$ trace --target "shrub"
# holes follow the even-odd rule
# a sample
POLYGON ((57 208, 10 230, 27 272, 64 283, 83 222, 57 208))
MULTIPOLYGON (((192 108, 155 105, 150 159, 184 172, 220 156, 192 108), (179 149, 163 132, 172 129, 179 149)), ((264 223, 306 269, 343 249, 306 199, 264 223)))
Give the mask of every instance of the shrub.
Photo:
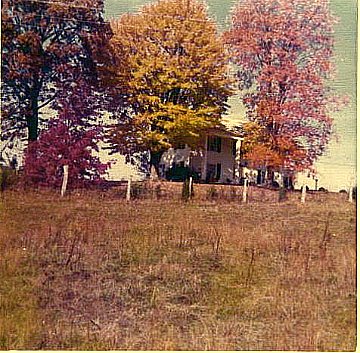
POLYGON ((14 169, 7 167, 4 166, 0 167, 0 191, 2 192, 4 191, 13 185, 17 182, 18 178, 14 169))
POLYGON ((193 180, 198 180, 200 179, 199 174, 192 170, 191 168, 183 166, 177 166, 170 168, 166 173, 166 178, 167 180, 176 181, 184 181, 191 176, 193 177, 193 180))
POLYGON ((209 200, 213 200, 218 199, 219 195, 219 194, 215 187, 213 186, 208 189, 206 199, 209 200))
POLYGON ((286 188, 282 187, 280 188, 279 189, 279 202, 281 202, 287 200, 287 192, 286 188))
POLYGON ((156 199, 160 199, 162 194, 161 185, 159 184, 158 183, 155 187, 154 192, 156 199))
POLYGON ((237 192, 235 187, 231 187, 230 192, 230 200, 233 201, 237 200, 238 197, 237 192))
POLYGON ((272 181, 271 184, 272 187, 276 189, 279 189, 280 187, 279 183, 276 181, 272 181))
POLYGON ((130 191, 132 200, 133 199, 137 199, 144 198, 148 195, 150 191, 149 189, 150 187, 148 183, 140 182, 136 182, 131 184, 131 191, 130 191))
POLYGON ((100 130, 96 127, 84 127, 78 124, 76 120, 69 117, 60 116, 53 119, 48 130, 41 133, 38 140, 30 143, 25 153, 24 168, 24 179, 25 185, 36 186, 44 186, 56 188, 61 187, 63 176, 63 165, 69 165, 68 184, 69 189, 86 187, 98 182, 102 181, 102 177, 109 165, 101 163, 98 157, 93 155, 93 151, 98 151, 97 143, 100 139, 100 130))

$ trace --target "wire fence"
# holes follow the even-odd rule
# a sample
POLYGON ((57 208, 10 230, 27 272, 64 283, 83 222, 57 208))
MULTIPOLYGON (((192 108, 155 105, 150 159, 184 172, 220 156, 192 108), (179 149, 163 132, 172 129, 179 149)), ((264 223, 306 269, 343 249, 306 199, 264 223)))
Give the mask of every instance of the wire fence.
MULTIPOLYGON (((187 193, 186 200, 192 202, 203 201, 221 203, 227 203, 231 202, 240 203, 266 203, 291 202, 301 202, 302 194, 301 190, 287 190, 255 185, 251 185, 245 190, 246 196, 246 201, 244 201, 244 186, 240 185, 226 184, 206 184, 194 183, 191 192, 187 193)), ((176 201, 184 199, 184 183, 180 182, 158 181, 151 181, 147 180, 143 181, 132 182, 130 190, 130 200, 134 201, 141 200, 161 200, 176 201)), ((329 192, 325 190, 316 191, 314 190, 307 190, 306 195, 306 202, 326 202, 329 198, 333 198, 344 201, 348 200, 348 190, 341 192, 329 192)), ((128 182, 110 183, 102 190, 102 197, 107 197, 119 199, 127 199, 128 189, 128 182)))

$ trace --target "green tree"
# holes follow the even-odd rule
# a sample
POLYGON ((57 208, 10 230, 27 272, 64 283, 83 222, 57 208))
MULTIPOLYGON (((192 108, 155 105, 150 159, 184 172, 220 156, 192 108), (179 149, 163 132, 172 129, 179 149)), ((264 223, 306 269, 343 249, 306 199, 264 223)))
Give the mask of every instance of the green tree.
POLYGON ((113 51, 118 62, 117 85, 127 92, 129 105, 127 123, 121 122, 113 132, 113 142, 118 150, 124 151, 131 146, 138 150, 149 150, 151 155, 150 163, 158 172, 158 166, 162 153, 167 149, 180 143, 186 143, 194 148, 200 146, 200 137, 205 129, 221 125, 221 116, 227 109, 226 101, 231 93, 228 71, 228 59, 222 42, 217 33, 215 22, 208 16, 205 3, 195 0, 160 0, 143 7, 137 14, 125 14, 111 24, 114 35, 111 40, 113 51))

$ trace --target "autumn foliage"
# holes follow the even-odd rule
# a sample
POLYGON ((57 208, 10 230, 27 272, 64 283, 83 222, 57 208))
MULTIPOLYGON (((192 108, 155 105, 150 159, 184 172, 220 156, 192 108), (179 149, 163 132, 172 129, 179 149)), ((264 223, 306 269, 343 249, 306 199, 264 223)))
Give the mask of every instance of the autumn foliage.
POLYGON ((327 79, 331 77, 332 69, 331 60, 333 52, 333 29, 334 19, 330 13, 328 1, 298 0, 245 0, 240 2, 234 10, 231 29, 225 34, 225 39, 230 48, 232 60, 238 67, 237 77, 250 123, 244 126, 247 137, 245 143, 245 157, 249 159, 253 167, 269 167, 279 170, 302 170, 310 167, 319 156, 324 152, 332 131, 332 122, 327 105, 331 98, 328 94, 327 79))
POLYGON ((49 129, 41 133, 38 140, 30 143, 25 153, 24 174, 26 185, 54 187, 60 188, 63 177, 63 165, 69 165, 68 185, 69 189, 87 187, 93 185, 101 181, 101 176, 105 173, 108 166, 100 162, 98 157, 94 156, 92 152, 97 149, 97 134, 95 130, 83 131, 79 131, 70 127, 61 118, 54 118, 49 129))
POLYGON ((203 134, 208 129, 222 126, 222 118, 228 107, 227 100, 234 92, 229 74, 231 66, 237 70, 237 82, 247 113, 248 122, 242 127, 246 134, 243 147, 244 157, 250 161, 250 167, 294 172, 310 168, 325 151, 332 132, 332 121, 329 108, 335 102, 329 93, 328 84, 332 74, 333 30, 334 19, 330 11, 328 0, 241 0, 233 10, 231 27, 222 37, 218 34, 215 21, 209 17, 206 4, 201 0, 157 0, 142 6, 136 14, 124 14, 109 25, 103 18, 103 0, 41 1, 19 0, 6 0, 2 5, 2 139, 11 142, 27 136, 30 143, 26 157, 26 174, 36 183, 60 184, 62 164, 68 163, 73 174, 71 183, 76 187, 103 174, 103 166, 90 153, 99 137, 95 122, 105 111, 116 121, 107 135, 112 149, 128 155, 144 151, 150 151, 150 164, 157 169, 162 153, 169 148, 186 143, 193 149, 202 148, 203 134), (53 108, 55 117, 48 124, 42 113, 45 108, 53 108))
POLYGON ((76 188, 87 187, 97 184, 102 181, 102 177, 110 165, 102 163, 96 155, 99 148, 98 143, 102 139, 103 135, 102 127, 95 121, 91 124, 91 105, 89 101, 91 99, 91 95, 83 85, 79 84, 71 90, 73 94, 71 98, 66 97, 59 100, 58 104, 60 113, 49 121, 48 128, 41 133, 37 141, 30 142, 25 152, 24 173, 24 180, 27 185, 41 186, 45 186, 57 188, 61 186, 63 175, 63 166, 68 164, 68 187, 71 189, 76 188), (86 95, 81 96, 80 91, 86 95))
POLYGON ((138 148, 148 149, 154 154, 159 154, 178 143, 186 143, 193 147, 199 146, 199 138, 204 129, 218 125, 221 119, 221 114, 226 111, 226 100, 231 93, 229 80, 227 76, 228 60, 221 39, 217 34, 215 22, 209 18, 205 4, 197 0, 159 0, 144 6, 137 14, 125 14, 111 24, 114 35, 111 42, 115 55, 118 59, 118 85, 125 89, 129 98, 131 118, 126 126, 119 125, 118 130, 123 130, 114 133, 115 141, 121 148, 127 135, 124 131, 131 131, 130 141, 135 135, 138 148))
POLYGON ((57 110, 57 101, 60 95, 65 95, 68 91, 65 85, 85 79, 95 89, 98 82, 98 72, 102 66, 99 60, 99 53, 106 44, 110 31, 109 27, 103 19, 103 0, 95 0, 47 1, 13 0, 3 0, 1 7, 1 36, 2 52, 1 69, 2 135, 2 140, 11 141, 25 137, 30 141, 35 141, 42 127, 43 113, 49 108, 57 110))

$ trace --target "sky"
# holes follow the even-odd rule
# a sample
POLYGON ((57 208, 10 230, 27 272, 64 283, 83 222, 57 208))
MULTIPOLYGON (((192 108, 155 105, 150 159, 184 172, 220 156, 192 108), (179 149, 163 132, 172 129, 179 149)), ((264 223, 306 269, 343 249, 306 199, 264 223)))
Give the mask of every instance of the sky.
MULTIPOLYGON (((333 191, 337 191, 348 188, 351 184, 355 185, 356 161, 356 71, 357 61, 356 56, 357 40, 357 5, 356 0, 330 0, 331 11, 338 18, 338 22, 335 26, 335 62, 337 70, 337 75, 331 86, 339 96, 345 94, 350 98, 349 105, 340 112, 331 114, 334 121, 334 134, 326 152, 316 163, 315 167, 318 173, 318 186, 333 191)), ((230 23, 229 19, 232 7, 238 2, 233 0, 207 0, 210 15, 217 21, 220 31, 228 27, 230 23)), ((105 15, 107 19, 116 17, 126 12, 136 12, 143 4, 151 2, 151 0, 105 0, 105 15)), ((233 96, 229 102, 231 106, 228 115, 224 118, 231 125, 243 120, 245 112, 238 96, 233 96)), ((299 183, 310 181, 299 176, 299 183)))

